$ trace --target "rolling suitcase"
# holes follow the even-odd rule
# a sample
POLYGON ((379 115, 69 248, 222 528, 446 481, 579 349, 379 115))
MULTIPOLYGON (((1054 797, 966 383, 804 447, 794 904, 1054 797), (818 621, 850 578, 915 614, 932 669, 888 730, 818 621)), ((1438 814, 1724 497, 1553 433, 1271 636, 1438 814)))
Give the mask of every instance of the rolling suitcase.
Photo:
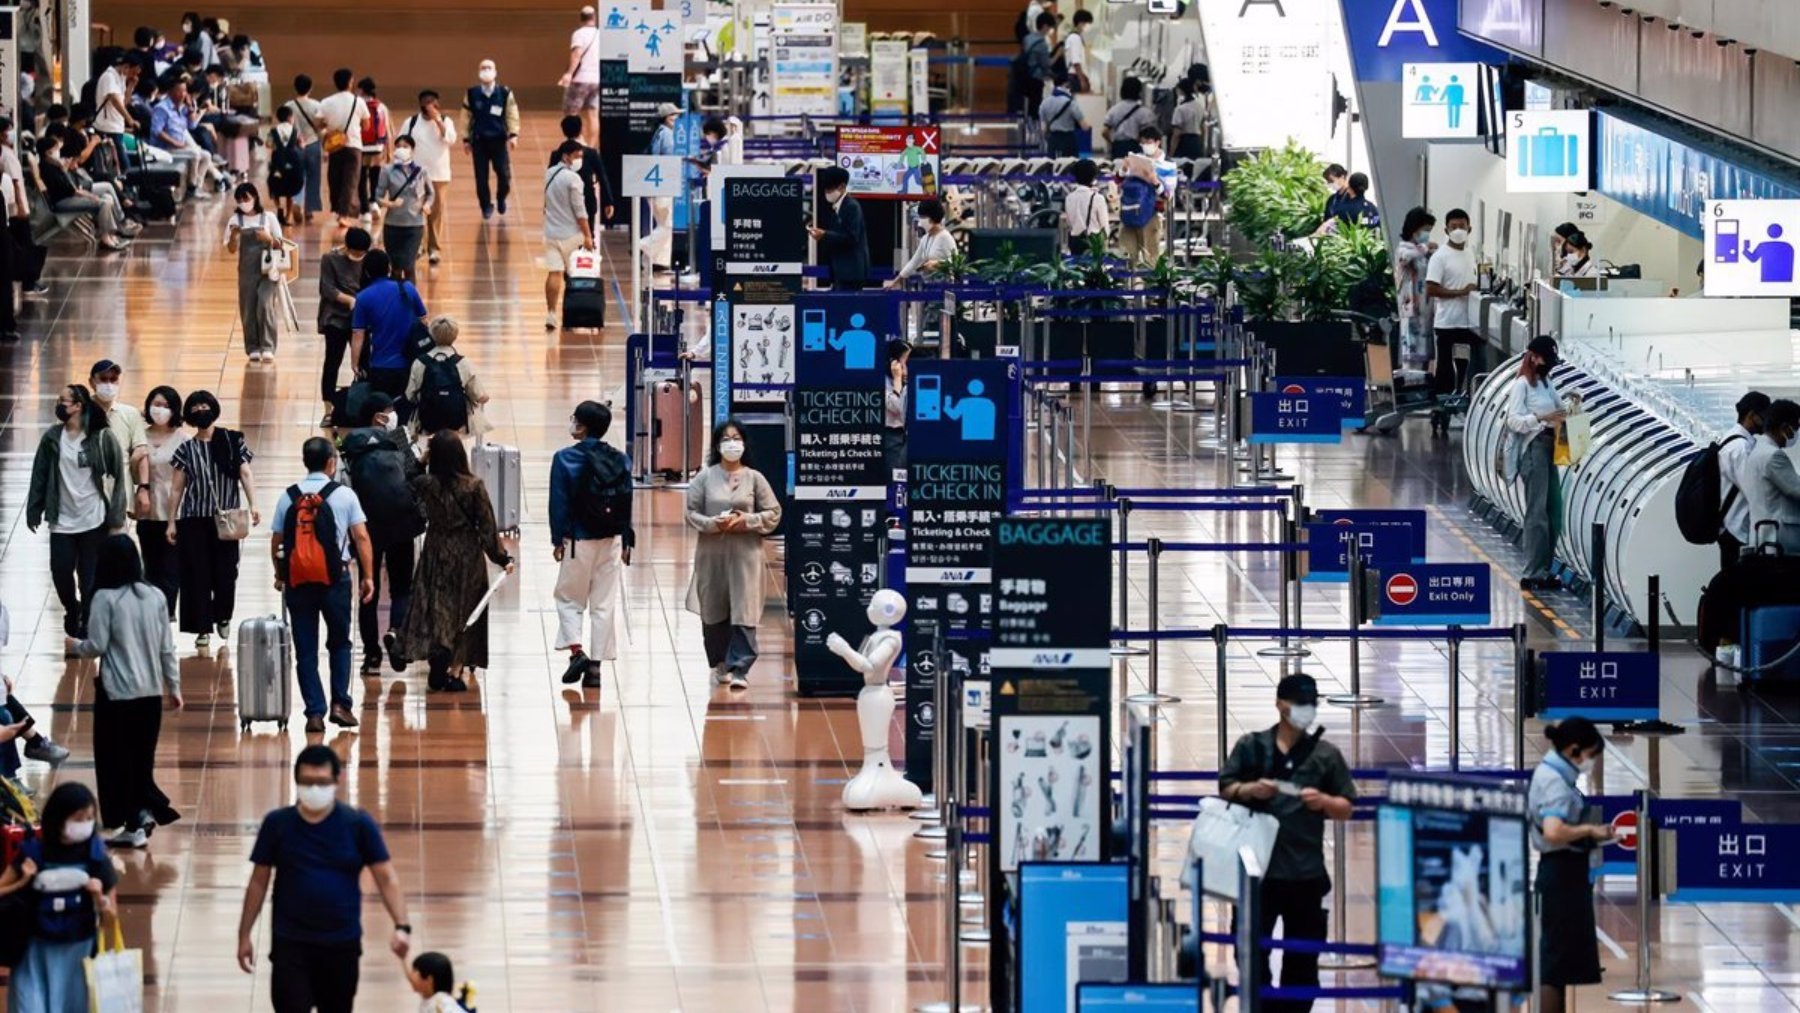
POLYGON ((1773 605, 1746 608, 1743 613, 1741 638, 1743 681, 1751 683, 1800 680, 1800 625, 1800 605, 1773 605))
POLYGON ((285 731, 292 704, 292 654, 289 629, 283 618, 268 616, 242 621, 238 629, 237 658, 237 703, 241 731, 247 731, 253 721, 275 721, 280 729, 285 731))
POLYGON ((691 382, 687 396, 683 396, 678 381, 660 380, 652 383, 648 401, 651 413, 649 431, 651 472, 683 480, 704 465, 705 424, 703 400, 699 382, 691 382), (688 453, 684 463, 682 449, 683 411, 687 415, 688 453))
POLYGON ((599 255, 594 251, 578 249, 570 255, 563 298, 561 324, 563 329, 578 330, 598 330, 604 327, 605 302, 599 255))
POLYGON ((516 532, 520 529, 521 511, 521 484, 522 480, 521 455, 519 448, 503 444, 483 443, 474 447, 472 467, 474 474, 483 482, 492 505, 497 527, 502 532, 516 532))

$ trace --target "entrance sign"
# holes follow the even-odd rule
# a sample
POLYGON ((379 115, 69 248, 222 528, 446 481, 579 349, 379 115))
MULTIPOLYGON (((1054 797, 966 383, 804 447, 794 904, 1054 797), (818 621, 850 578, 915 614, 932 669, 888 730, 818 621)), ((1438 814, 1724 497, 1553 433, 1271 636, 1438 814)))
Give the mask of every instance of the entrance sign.
POLYGON ((1513 193, 1558 193, 1590 190, 1592 181, 1592 113, 1587 110, 1554 110, 1544 111, 1510 110, 1505 113, 1507 128, 1507 191, 1513 193))
POLYGON ((1762 296, 1787 298, 1800 295, 1800 281, 1796 280, 1795 244, 1800 241, 1800 200, 1708 200, 1704 217, 1705 249, 1704 295, 1711 296, 1762 296))
POLYGON ((1403 70, 1402 121, 1402 136, 1409 139, 1471 139, 1479 136, 1478 97, 1483 78, 1483 65, 1471 63, 1406 63, 1403 70))

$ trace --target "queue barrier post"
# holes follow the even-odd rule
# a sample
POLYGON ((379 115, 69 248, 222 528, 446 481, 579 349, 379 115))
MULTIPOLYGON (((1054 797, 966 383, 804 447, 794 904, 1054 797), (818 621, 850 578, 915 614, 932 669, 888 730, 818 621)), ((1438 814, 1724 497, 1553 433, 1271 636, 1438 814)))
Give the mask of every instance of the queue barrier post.
MULTIPOLYGON (((934 626, 930 650, 935 666, 936 677, 933 681, 932 791, 923 797, 920 808, 911 818, 927 824, 914 833, 913 837, 925 840, 946 839, 948 832, 948 820, 944 810, 949 794, 945 769, 945 743, 942 731, 944 718, 946 687, 943 636, 941 629, 934 626)), ((938 852, 928 852, 927 857, 941 857, 938 852)))
POLYGON ((1348 570, 1349 580, 1349 629, 1350 687, 1348 693, 1328 696, 1327 701, 1337 706, 1354 709, 1381 705, 1383 698, 1362 692, 1361 677, 1361 633, 1365 618, 1365 589, 1367 569, 1361 553, 1360 544, 1352 538, 1349 542, 1348 570))
MULTIPOLYGON (((1076 487, 1078 483, 1076 464, 1076 431, 1072 407, 1065 403, 1063 410, 1065 415, 1063 431, 1064 437, 1064 475, 1063 488, 1068 489, 1076 487)), ((1083 398, 1086 402, 1091 404, 1091 398, 1083 398)))
MULTIPOLYGON (((993 847, 991 836, 984 842, 978 845, 982 850, 974 864, 974 889, 960 894, 959 903, 970 910, 963 918, 965 927, 961 930, 960 938, 963 943, 976 946, 987 945, 991 940, 991 933, 986 923, 988 887, 987 863, 987 849, 993 847)), ((988 792, 991 739, 988 728, 977 728, 976 733, 976 762, 975 803, 977 808, 985 812, 991 803, 988 792)), ((991 835, 993 824, 992 818, 983 818, 982 830, 991 835)))
POLYGON ((1460 721, 1460 666, 1459 662, 1460 642, 1457 626, 1450 629, 1447 642, 1448 692, 1448 731, 1449 767, 1452 772, 1458 772, 1460 765, 1460 740, 1461 736, 1460 721))
MULTIPOLYGON (((1132 501, 1128 496, 1117 499, 1118 535, 1117 611, 1117 629, 1122 633, 1130 628, 1128 620, 1129 584, 1129 517, 1132 511, 1132 501)), ((1145 655, 1147 651, 1122 639, 1114 642, 1109 654, 1115 657, 1145 655)))
MULTIPOLYGON (((1260 649, 1258 655, 1264 657, 1297 658, 1310 656, 1311 652, 1305 645, 1293 643, 1287 631, 1298 626, 1293 610, 1296 587, 1299 578, 1298 553, 1294 548, 1283 548, 1281 555, 1281 575, 1278 591, 1278 605, 1279 621, 1283 631, 1278 644, 1260 649)), ((1296 518, 1298 495, 1293 499, 1283 503, 1282 528, 1282 542, 1289 547, 1298 542, 1298 524, 1296 518)))
POLYGON ((1262 903, 1261 892, 1264 870, 1257 856, 1246 846, 1239 850, 1238 891, 1236 914, 1236 955, 1239 985, 1238 998, 1238 1013, 1261 1013, 1260 985, 1258 972, 1259 928, 1261 923, 1260 910, 1262 903))
POLYGON ((1216 748, 1219 766, 1223 767, 1229 755, 1228 742, 1228 683, 1227 664, 1229 627, 1222 623, 1213 626, 1211 631, 1215 646, 1216 726, 1216 748))
MULTIPOLYGON (((1160 640, 1154 636, 1149 639, 1147 668, 1149 691, 1126 696, 1127 703, 1153 707, 1179 703, 1181 698, 1160 692, 1160 640)), ((1158 538, 1149 538, 1146 542, 1148 573, 1148 609, 1151 634, 1157 633, 1160 627, 1159 606, 1159 562, 1163 544, 1158 538)))
MULTIPOLYGON (((965 1010, 976 1011, 980 1007, 963 1005, 961 1001, 962 971, 959 907, 957 901, 957 878, 953 872, 947 879, 943 898, 944 918, 943 928, 945 999, 939 1002, 924 1003, 914 1007, 916 1013, 960 1013, 965 1010)), ((953 869, 962 862, 963 845, 959 807, 953 797, 945 803, 946 846, 953 869)))
POLYGON ((1527 645, 1527 627, 1522 623, 1514 624, 1512 640, 1514 649, 1514 702, 1513 747, 1515 769, 1524 769, 1525 759, 1525 743, 1524 722, 1529 709, 1528 700, 1530 677, 1535 667, 1532 653, 1527 645))
MULTIPOLYGON (((934 759, 941 765, 933 784, 940 802, 941 826, 945 831, 944 838, 948 842, 950 830, 961 832, 952 807, 961 800, 966 784, 958 778, 967 777, 961 762, 961 705, 960 672, 949 659, 954 656, 943 648, 944 638, 941 629, 935 633, 934 642, 938 647, 937 677, 934 684, 934 759)), ((960 868, 947 843, 944 848, 927 853, 927 858, 944 860, 951 898, 955 898, 960 888, 960 868)))
POLYGON ((1609 1000, 1620 1003, 1638 1005, 1680 1002, 1679 994, 1653 987, 1651 956, 1651 913, 1655 900, 1652 881, 1658 832, 1651 820, 1649 790, 1638 790, 1637 795, 1637 825, 1636 888, 1637 916, 1636 975, 1634 987, 1613 992, 1608 995, 1609 1000))
MULTIPOLYGON (((1083 398, 1081 438, 1083 457, 1083 473, 1091 476, 1094 470, 1091 432, 1094 396, 1095 392, 1090 385, 1083 385, 1083 398)), ((1084 373, 1091 372, 1091 358, 1084 353, 1084 373)))
POLYGON ((1605 650, 1606 626, 1604 577, 1606 528, 1604 522, 1596 522, 1591 525, 1590 561, 1591 603, 1591 619, 1593 627, 1594 651, 1601 652, 1605 650))
MULTIPOLYGON (((1339 944, 1348 944, 1347 913, 1348 908, 1347 849, 1347 821, 1332 820, 1333 858, 1332 923, 1331 940, 1339 944)), ((1329 952, 1320 955, 1319 966, 1321 970, 1347 971, 1374 967, 1377 962, 1365 956, 1341 952, 1329 952)))

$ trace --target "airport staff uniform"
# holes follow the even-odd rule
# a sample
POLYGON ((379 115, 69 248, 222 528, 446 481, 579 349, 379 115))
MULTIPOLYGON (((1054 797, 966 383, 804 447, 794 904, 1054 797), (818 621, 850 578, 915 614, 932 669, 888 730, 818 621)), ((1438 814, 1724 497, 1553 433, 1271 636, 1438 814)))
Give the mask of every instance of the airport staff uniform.
POLYGON ((1541 981, 1544 986, 1561 987, 1599 983, 1601 979, 1590 868, 1599 854, 1594 847, 1549 844, 1541 832, 1544 819, 1555 817, 1569 824, 1581 824, 1588 802, 1576 788, 1577 770, 1567 759, 1552 750, 1534 770, 1528 792, 1531 845, 1540 855, 1535 878, 1535 889, 1541 905, 1539 938, 1541 981))

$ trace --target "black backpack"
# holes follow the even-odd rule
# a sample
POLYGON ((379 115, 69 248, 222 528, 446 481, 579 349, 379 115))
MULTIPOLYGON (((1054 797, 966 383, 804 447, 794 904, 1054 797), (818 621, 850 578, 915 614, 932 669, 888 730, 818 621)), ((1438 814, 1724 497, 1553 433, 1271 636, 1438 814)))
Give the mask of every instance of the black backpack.
POLYGON ((582 473, 575 501, 575 509, 585 532, 593 538, 628 536, 632 529, 631 518, 633 499, 633 484, 626 459, 617 449, 603 443, 598 443, 588 451, 588 459, 582 473))
POLYGON ((414 537, 423 530, 423 519, 410 485, 410 471, 417 467, 409 451, 396 445, 382 429, 368 427, 355 430, 345 438, 342 451, 349 470, 350 481, 374 532, 383 536, 414 537))
POLYGON ((1745 437, 1734 435, 1702 449, 1686 464, 1675 495, 1675 514, 1678 527, 1687 542, 1698 545, 1717 544, 1726 512, 1740 492, 1736 487, 1722 500, 1722 481, 1719 465, 1719 454, 1725 444, 1745 437))
POLYGON ((275 139, 270 151, 268 167, 268 175, 272 185, 277 181, 287 182, 304 178, 304 160, 297 134, 291 134, 288 142, 282 143, 272 131, 270 137, 275 139))
POLYGON ((462 360, 460 355, 453 354, 445 357, 428 356, 422 359, 423 375, 418 404, 418 412, 421 429, 426 432, 436 432, 442 430, 462 430, 467 426, 469 413, 466 392, 457 366, 462 360))

